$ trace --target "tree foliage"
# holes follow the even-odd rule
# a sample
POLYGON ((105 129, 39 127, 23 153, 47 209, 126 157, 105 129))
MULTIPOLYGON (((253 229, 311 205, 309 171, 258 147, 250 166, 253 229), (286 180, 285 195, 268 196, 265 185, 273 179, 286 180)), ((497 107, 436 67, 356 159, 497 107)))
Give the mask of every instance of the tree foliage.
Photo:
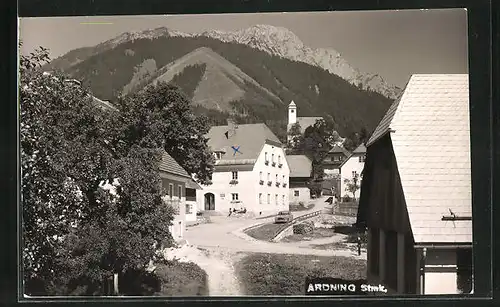
POLYGON ((124 274, 136 270, 143 271, 150 260, 154 258, 158 247, 171 245, 172 239, 168 229, 173 217, 172 209, 161 201, 161 182, 157 168, 165 148, 190 172, 202 175, 211 171, 209 153, 203 136, 207 131, 206 119, 196 117, 191 111, 188 100, 175 87, 161 84, 141 94, 119 102, 120 112, 109 111, 99 108, 85 88, 65 81, 64 75, 42 73, 40 65, 48 60, 47 50, 42 48, 30 55, 21 57, 19 90, 20 106, 21 177, 23 250, 23 274, 26 294, 72 294, 103 295, 104 290, 102 281, 115 273, 124 274))
POLYGON ((160 82, 145 89, 145 90, 123 98, 117 102, 121 113, 117 116, 123 119, 124 125, 123 129, 124 137, 128 146, 135 145, 147 148, 163 148, 190 174, 194 174, 201 183, 206 183, 206 179, 213 173, 214 159, 207 145, 208 140, 205 136, 209 131, 210 127, 207 116, 195 116, 189 98, 175 86, 164 82, 160 82))
POLYGON ((360 182, 361 178, 359 174, 358 173, 354 173, 351 179, 345 179, 344 182, 346 186, 345 191, 353 194, 353 199, 356 199, 356 193, 360 188, 360 182))
POLYGON ((292 154, 303 154, 309 157, 312 161, 313 175, 313 180, 322 180, 324 175, 323 162, 329 152, 335 143, 339 141, 340 137, 334 130, 334 123, 328 119, 323 119, 317 120, 313 126, 307 127, 302 135, 299 135, 294 138, 293 146, 289 152, 292 154))
POLYGON ((366 128, 362 127, 359 131, 360 132, 355 132, 348 135, 345 139, 343 143, 344 148, 351 152, 355 150, 358 146, 362 144, 366 144, 366 142, 368 142, 370 136, 366 128))

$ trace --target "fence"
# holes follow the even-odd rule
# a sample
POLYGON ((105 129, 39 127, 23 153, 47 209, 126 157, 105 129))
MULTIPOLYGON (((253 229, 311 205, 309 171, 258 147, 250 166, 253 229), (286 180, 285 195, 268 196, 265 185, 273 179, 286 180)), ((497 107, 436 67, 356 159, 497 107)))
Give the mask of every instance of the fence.
POLYGON ((345 202, 343 203, 338 203, 334 205, 333 210, 333 214, 336 215, 353 216, 357 216, 358 210, 358 203, 354 202, 345 202))

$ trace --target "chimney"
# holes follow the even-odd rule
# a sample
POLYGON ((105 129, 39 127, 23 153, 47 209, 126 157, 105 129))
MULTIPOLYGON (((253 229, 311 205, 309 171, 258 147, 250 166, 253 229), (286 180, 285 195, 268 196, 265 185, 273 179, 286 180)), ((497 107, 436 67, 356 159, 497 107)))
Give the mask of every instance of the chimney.
POLYGON ((229 137, 234 136, 236 133, 237 128, 238 128, 237 124, 234 119, 230 118, 227 119, 228 131, 229 137))

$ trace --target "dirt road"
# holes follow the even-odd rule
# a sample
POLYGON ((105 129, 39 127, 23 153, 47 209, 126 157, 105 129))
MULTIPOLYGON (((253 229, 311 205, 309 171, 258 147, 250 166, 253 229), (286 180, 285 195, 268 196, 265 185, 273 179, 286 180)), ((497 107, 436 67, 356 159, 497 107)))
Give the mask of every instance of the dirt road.
POLYGON ((175 258, 182 262, 191 262, 195 263, 203 269, 207 273, 209 293, 210 296, 239 296, 243 295, 240 286, 239 282, 235 274, 234 265, 242 256, 231 252, 218 249, 214 249, 202 250, 194 246, 183 245, 182 247, 169 249, 163 251, 165 259, 171 260, 175 258))

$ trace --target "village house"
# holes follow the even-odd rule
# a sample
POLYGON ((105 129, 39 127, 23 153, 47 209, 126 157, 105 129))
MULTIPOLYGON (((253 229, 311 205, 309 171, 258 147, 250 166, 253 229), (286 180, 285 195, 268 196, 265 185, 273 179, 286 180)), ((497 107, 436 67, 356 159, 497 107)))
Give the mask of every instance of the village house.
POLYGON ((311 196, 310 194, 309 183, 312 178, 312 162, 307 156, 303 155, 288 155, 287 158, 290 170, 289 182, 290 186, 289 191, 289 195, 290 203, 297 203, 302 202, 306 203, 310 200, 311 196))
POLYGON ((332 148, 327 154, 323 162, 324 172, 326 177, 328 178, 335 177, 331 175, 336 175, 340 174, 340 168, 343 163, 351 156, 351 153, 341 146, 334 144, 332 148))
POLYGON ((214 211, 222 213, 228 213, 230 209, 245 210, 261 215, 289 209, 288 187, 290 170, 285 155, 283 145, 270 129, 264 124, 251 124, 237 125, 233 120, 228 120, 228 126, 215 126, 211 128, 207 136, 209 146, 213 152, 216 160, 215 167, 211 180, 211 184, 203 186, 203 190, 197 190, 198 208, 205 211, 214 211))
POLYGON ((193 180, 191 180, 186 182, 186 193, 185 191, 186 199, 186 221, 188 222, 192 222, 197 221, 197 213, 199 210, 197 202, 197 190, 202 190, 202 187, 197 183, 193 180))
POLYGON ((391 106, 367 143, 367 151, 358 211, 357 226, 368 228, 368 280, 373 283, 382 283, 392 292, 407 294, 441 294, 470 293, 472 289, 472 224, 470 135, 468 74, 418 74, 411 77, 401 97, 391 106))
POLYGON ((172 206, 174 210, 174 219, 169 229, 174 240, 178 241, 183 239, 186 227, 186 221, 196 219, 196 198, 193 194, 193 190, 200 189, 201 187, 193 181, 192 177, 188 174, 186 170, 179 165, 167 152, 164 152, 159 168, 163 191, 162 194, 164 202, 168 205, 172 206), (189 191, 189 196, 186 195, 186 191, 189 191))
POLYGON ((366 152, 366 147, 363 143, 355 149, 347 159, 339 166, 340 172, 340 197, 351 197, 355 196, 356 199, 358 199, 360 194, 360 188, 355 193, 355 195, 351 192, 347 190, 348 186, 345 181, 348 180, 353 183, 355 177, 357 181, 358 179, 357 185, 360 187, 361 184, 362 174, 365 162, 366 152))

